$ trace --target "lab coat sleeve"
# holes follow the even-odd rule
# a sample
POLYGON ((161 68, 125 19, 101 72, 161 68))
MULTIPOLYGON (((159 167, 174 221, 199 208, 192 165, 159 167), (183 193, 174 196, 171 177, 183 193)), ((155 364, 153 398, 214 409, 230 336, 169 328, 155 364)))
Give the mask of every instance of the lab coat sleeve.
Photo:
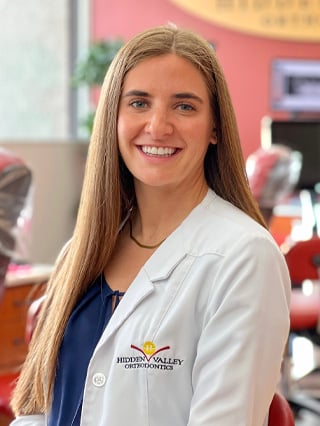
POLYGON ((194 392, 191 405, 188 426, 263 426, 270 404, 280 378, 281 365, 289 330, 289 314, 290 280, 284 259, 277 247, 272 241, 265 237, 253 238, 247 237, 235 243, 233 248, 223 261, 218 273, 212 282, 212 296, 209 301, 202 332, 198 345, 192 377, 194 392))
POLYGON ((45 415, 40 414, 38 415, 33 415, 19 416, 14 420, 10 424, 10 426, 45 426, 46 424, 45 415))

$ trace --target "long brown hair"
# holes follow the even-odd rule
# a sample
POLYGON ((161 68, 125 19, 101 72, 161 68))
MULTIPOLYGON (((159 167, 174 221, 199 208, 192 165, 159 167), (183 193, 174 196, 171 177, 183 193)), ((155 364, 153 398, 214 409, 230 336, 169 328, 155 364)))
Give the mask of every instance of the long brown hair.
POLYGON ((146 58, 171 53, 176 54, 190 61, 202 74, 206 83, 211 101, 213 118, 217 128, 218 143, 214 145, 210 144, 205 160, 205 174, 208 185, 219 195, 241 209, 265 227, 263 219, 249 189, 234 111, 225 79, 215 53, 210 44, 192 32, 169 26, 152 28, 139 34, 121 48, 107 72, 101 93, 88 152, 83 187, 77 220, 72 239, 58 258, 55 270, 48 284, 47 295, 12 401, 12 406, 16 415, 48 412, 50 405, 58 353, 67 321, 75 304, 90 284, 103 270, 115 246, 121 221, 135 202, 133 179, 119 155, 117 140, 117 121, 118 107, 124 78, 128 71, 146 58))

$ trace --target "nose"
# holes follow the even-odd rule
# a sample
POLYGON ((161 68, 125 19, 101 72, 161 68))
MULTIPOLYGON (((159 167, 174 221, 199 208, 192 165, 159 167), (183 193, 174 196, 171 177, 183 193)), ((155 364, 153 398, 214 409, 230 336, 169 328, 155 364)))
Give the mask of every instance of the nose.
POLYGON ((152 111, 149 116, 145 127, 145 131, 153 138, 151 139, 157 140, 161 139, 173 133, 173 125, 170 119, 168 112, 162 109, 158 109, 152 111))

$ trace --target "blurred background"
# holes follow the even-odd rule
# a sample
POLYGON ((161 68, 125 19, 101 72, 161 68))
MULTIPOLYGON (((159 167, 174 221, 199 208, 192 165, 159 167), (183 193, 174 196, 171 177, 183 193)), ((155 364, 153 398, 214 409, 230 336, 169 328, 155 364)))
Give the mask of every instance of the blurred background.
MULTIPOLYGON (((274 237, 285 254, 298 242, 319 239, 320 227, 319 204, 320 160, 320 9, 318 1, 260 0, 138 0, 56 0, 51 2, 38 0, 0 0, 0 155, 5 159, 0 169, 0 226, 10 228, 2 248, 5 257, 3 271, 7 272, 4 280, 6 289, 19 286, 19 297, 25 300, 35 282, 44 284, 50 272, 50 268, 61 248, 71 236, 76 217, 92 121, 104 74, 116 51, 132 35, 147 28, 172 22, 179 26, 197 31, 214 46, 226 76, 237 116, 243 151, 247 166, 249 182, 274 237), (16 205, 14 200, 19 200, 19 210, 9 214, 3 213, 6 207, 16 205), (17 272, 12 264, 26 267, 17 272), (33 271, 30 277, 26 265, 33 271), (25 292, 21 294, 21 287, 26 286, 25 292)), ((23 359, 27 346, 20 335, 20 349, 10 347, 4 355, 0 353, 0 370, 7 371, 23 359), (20 359, 12 356, 13 350, 20 353, 20 359), (10 365, 1 361, 14 358, 10 365)), ((26 309, 20 314, 19 333, 23 333, 26 317, 26 309)), ((308 410, 307 418, 320 414, 320 408, 308 410)), ((312 279, 312 289, 318 289, 318 275, 312 279)), ((313 360, 308 371, 313 370, 316 351, 312 345, 313 360)), ((13 331, 7 331, 6 338, 12 341, 13 331)), ((300 346, 290 345, 290 362, 294 348, 300 346)), ((320 315, 316 305, 316 323, 320 315)), ((0 319, 4 309, 0 304, 0 319)))
MULTIPOLYGON (((79 195, 85 153, 90 134, 90 125, 84 123, 94 109, 99 93, 99 72, 107 65, 106 56, 112 54, 112 43, 124 41, 137 32, 152 26, 172 22, 179 26, 198 31, 214 45, 228 81, 237 116, 244 154, 246 158, 262 145, 262 120, 266 115, 274 121, 310 117, 320 119, 320 75, 319 30, 320 10, 315 2, 304 3, 275 0, 271 2, 224 0, 194 2, 186 0, 137 0, 133 3, 126 0, 109 1, 97 0, 58 0, 54 2, 7 0, 0 0, 0 145, 20 156, 32 169, 34 177, 34 204, 29 258, 33 262, 52 262, 61 246, 71 234, 79 195), (296 77, 296 88, 287 88, 287 80, 296 77), (101 42, 108 44, 101 47, 101 42)), ((265 136, 272 126, 264 124, 265 136)), ((310 138, 310 130, 306 127, 303 131, 310 138)), ((301 140, 300 144, 315 143, 301 140)), ((266 143, 271 143, 270 133, 266 143)))

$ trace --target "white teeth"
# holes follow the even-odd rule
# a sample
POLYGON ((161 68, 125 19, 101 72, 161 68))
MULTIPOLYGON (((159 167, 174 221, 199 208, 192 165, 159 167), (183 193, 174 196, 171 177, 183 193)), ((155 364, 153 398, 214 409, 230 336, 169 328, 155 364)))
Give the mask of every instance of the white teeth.
POLYGON ((176 151, 176 149, 167 147, 143 146, 141 148, 144 153, 153 155, 164 156, 169 156, 175 153, 176 151))

